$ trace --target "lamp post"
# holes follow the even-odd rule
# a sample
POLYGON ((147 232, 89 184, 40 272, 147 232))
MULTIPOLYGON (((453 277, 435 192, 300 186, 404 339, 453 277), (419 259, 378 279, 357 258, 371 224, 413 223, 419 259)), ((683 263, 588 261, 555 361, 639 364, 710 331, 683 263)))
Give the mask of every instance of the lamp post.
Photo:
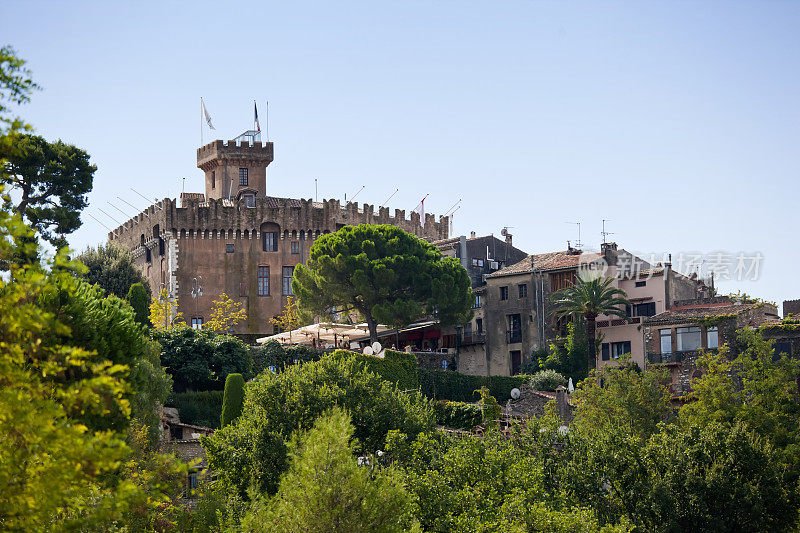
MULTIPOLYGON (((193 321, 199 319, 198 312, 198 304, 199 296, 203 296, 202 281, 203 281, 201 276, 197 276, 193 280, 191 295, 195 302, 195 315, 193 321)), ((198 329, 202 329, 202 323, 198 323, 198 329)))

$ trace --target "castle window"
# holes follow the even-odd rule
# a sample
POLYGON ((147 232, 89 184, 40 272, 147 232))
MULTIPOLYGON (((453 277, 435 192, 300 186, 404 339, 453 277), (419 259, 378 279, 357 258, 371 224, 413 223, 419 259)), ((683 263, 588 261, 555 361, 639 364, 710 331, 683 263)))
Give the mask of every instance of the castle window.
POLYGON ((192 317, 191 321, 191 325, 192 329, 202 330, 203 321, 203 317, 192 317))
POLYGON ((299 254, 300 252, 299 241, 292 241, 291 244, 291 253, 294 254, 299 254))
POLYGON ((226 253, 233 253, 234 251, 234 244, 226 244, 226 253))
POLYGON ((269 266, 258 266, 258 296, 267 296, 270 294, 269 289, 269 266))
POLYGON ((255 206, 255 196, 252 194, 245 194, 244 197, 245 202, 245 206, 249 208, 254 208, 255 206))
POLYGON ((273 252, 278 251, 278 232, 263 232, 263 251, 268 252, 273 252))
POLYGON ((289 267, 283 266, 283 295, 287 296, 292 295, 291 283, 292 281, 294 267, 289 267))
POLYGON ((152 262, 152 258, 151 251, 149 248, 146 248, 146 261, 147 263, 151 263, 152 262))
POLYGON ((215 171, 212 171, 211 181, 212 189, 216 188, 215 187, 216 182, 215 177, 215 171))
POLYGON ((239 186, 248 186, 248 169, 246 168, 239 168, 239 186))

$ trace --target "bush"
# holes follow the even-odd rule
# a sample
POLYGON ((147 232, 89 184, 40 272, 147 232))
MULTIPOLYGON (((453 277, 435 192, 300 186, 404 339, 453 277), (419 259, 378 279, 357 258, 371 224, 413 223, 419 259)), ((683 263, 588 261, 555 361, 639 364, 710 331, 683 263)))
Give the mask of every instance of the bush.
POLYGON ((477 390, 483 387, 487 387, 491 395, 499 401, 504 402, 509 399, 511 390, 518 387, 527 382, 530 377, 526 375, 508 376, 473 376, 451 371, 437 371, 417 368, 418 384, 422 393, 430 398, 442 400, 461 401, 468 402, 477 400, 478 396, 477 390))
POLYGON ((170 397, 166 403, 167 406, 174 407, 178 409, 181 422, 193 425, 215 428, 219 428, 223 402, 223 391, 186 391, 188 392, 175 393, 170 397))
POLYGON ((241 414, 243 406, 245 382, 241 374, 236 373, 227 375, 224 388, 223 399, 223 405, 220 420, 220 427, 225 427, 237 419, 241 414))
POLYGON ((418 389, 417 368, 417 360, 413 354, 391 350, 386 350, 383 357, 371 356, 345 350, 336 350, 332 355, 338 358, 346 358, 355 356, 358 361, 364 363, 368 371, 372 372, 385 380, 396 384, 400 390, 418 389))
POLYGON ((223 484, 233 493, 245 498, 249 487, 253 486, 260 492, 275 493, 280 477, 287 467, 287 444, 297 430, 310 429, 318 417, 335 406, 345 409, 352 417, 354 431, 360 450, 372 453, 384 447, 388 430, 398 430, 412 439, 421 432, 433 429, 435 418, 429 402, 417 394, 401 392, 396 386, 367 371, 362 360, 355 355, 343 353, 336 356, 326 356, 318 361, 289 367, 282 373, 263 372, 248 385, 243 412, 237 421, 215 433, 213 437, 202 439, 212 469, 217 471, 223 484))
POLYGON ((131 285, 126 298, 128 302, 134 310, 136 322, 144 326, 150 326, 149 315, 150 296, 145 286, 138 282, 131 285))
POLYGON ((555 391, 558 386, 567 386, 567 380, 564 376, 552 369, 547 369, 539 372, 530 377, 529 384, 532 389, 543 391, 555 391))
POLYGON ((153 337, 162 345, 161 360, 168 373, 172 375, 174 383, 174 390, 180 392, 188 390, 220 390, 224 387, 225 379, 229 373, 240 373, 247 379, 251 378, 252 364, 251 354, 246 344, 236 337, 216 334, 210 331, 198 330, 188 327, 181 327, 168 330, 154 330, 153 337))
POLYGON ((249 349, 253 363, 253 371, 256 375, 274 366, 277 372, 281 372, 288 366, 297 362, 306 362, 319 360, 325 351, 305 346, 300 346, 286 347, 277 341, 272 340, 260 346, 250 346, 249 349))
POLYGON ((462 402, 438 401, 433 402, 434 411, 436 416, 437 424, 454 429, 471 429, 482 422, 482 410, 480 405, 462 402))

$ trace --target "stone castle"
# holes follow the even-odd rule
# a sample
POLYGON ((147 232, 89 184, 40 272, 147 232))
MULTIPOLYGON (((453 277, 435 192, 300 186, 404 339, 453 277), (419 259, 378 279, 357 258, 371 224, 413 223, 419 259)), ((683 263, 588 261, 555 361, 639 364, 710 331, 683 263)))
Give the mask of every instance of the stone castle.
POLYGON ((295 266, 307 261, 310 247, 318 236, 336 231, 345 226, 365 223, 394 225, 429 242, 449 237, 449 218, 426 214, 424 222, 416 211, 407 218, 405 210, 395 210, 392 216, 388 208, 350 202, 343 205, 337 200, 314 201, 303 199, 278 198, 267 195, 266 167, 273 161, 273 143, 244 138, 247 134, 226 142, 217 140, 197 149, 197 166, 205 172, 205 193, 183 193, 179 201, 166 199, 156 203, 108 234, 109 241, 131 251, 136 265, 148 279, 154 296, 163 288, 179 302, 178 309, 188 324, 199 327, 210 318, 211 304, 222 292, 243 304, 249 318, 233 332, 243 335, 262 335, 274 333, 269 319, 280 314, 291 291, 291 280, 295 266), (202 287, 202 295, 193 296, 193 288, 202 287))

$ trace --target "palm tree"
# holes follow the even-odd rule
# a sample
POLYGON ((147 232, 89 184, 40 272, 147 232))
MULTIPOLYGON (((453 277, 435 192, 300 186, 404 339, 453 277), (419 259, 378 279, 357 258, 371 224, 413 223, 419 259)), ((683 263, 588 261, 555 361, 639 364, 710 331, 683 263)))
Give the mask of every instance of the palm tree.
POLYGON ((589 372, 596 366, 596 318, 600 315, 613 315, 626 319, 625 306, 631 305, 624 290, 611 286, 614 278, 597 276, 586 279, 579 275, 575 284, 558 291, 551 296, 551 300, 557 307, 555 312, 559 317, 580 315, 584 317, 587 337, 589 344, 589 372))

